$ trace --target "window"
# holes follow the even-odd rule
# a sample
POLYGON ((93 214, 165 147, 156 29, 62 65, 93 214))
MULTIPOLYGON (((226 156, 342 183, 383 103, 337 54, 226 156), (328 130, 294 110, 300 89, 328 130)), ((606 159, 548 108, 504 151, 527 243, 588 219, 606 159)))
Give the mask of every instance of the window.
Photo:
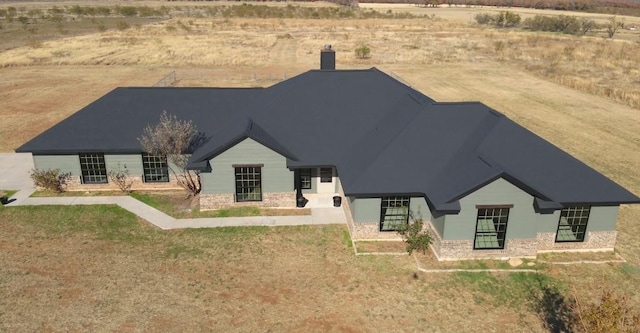
POLYGON ((240 167, 235 167, 236 198, 236 202, 258 201, 262 201, 261 180, 261 167, 257 166, 242 166, 240 167))
POLYGON ((383 197, 381 201, 380 230, 381 231, 396 231, 401 226, 408 223, 410 198, 408 197, 383 197))
POLYGON ((166 156, 162 156, 145 153, 142 154, 143 168, 144 178, 144 182, 169 182, 169 176, 166 156))
POLYGON ((561 210, 556 237, 556 242, 580 242, 584 241, 588 221, 590 212, 590 207, 569 207, 561 210))
POLYGON ((301 189, 310 189, 312 188, 311 181, 311 169, 300 169, 299 171, 299 175, 300 179, 301 189))
POLYGON ((79 154, 80 163, 82 178, 82 182, 85 184, 91 184, 108 183, 107 176, 104 154, 100 153, 88 153, 86 154, 79 154))
POLYGON ((504 249, 504 244, 508 218, 510 207, 479 207, 478 210, 476 230, 474 244, 474 249, 504 249))
POLYGON ((332 181, 333 173, 332 168, 321 168, 320 171, 321 183, 331 183, 332 181))

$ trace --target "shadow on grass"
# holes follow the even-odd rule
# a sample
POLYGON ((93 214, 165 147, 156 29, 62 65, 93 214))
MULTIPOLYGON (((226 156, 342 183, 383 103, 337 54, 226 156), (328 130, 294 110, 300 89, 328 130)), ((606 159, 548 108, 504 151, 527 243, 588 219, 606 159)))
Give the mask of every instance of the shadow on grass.
POLYGON ((574 303, 572 299, 567 299, 560 288, 550 280, 544 276, 538 274, 537 281, 538 286, 531 286, 530 291, 534 309, 542 321, 544 327, 550 332, 556 333, 565 332, 573 332, 573 324, 576 319, 573 311, 574 303))

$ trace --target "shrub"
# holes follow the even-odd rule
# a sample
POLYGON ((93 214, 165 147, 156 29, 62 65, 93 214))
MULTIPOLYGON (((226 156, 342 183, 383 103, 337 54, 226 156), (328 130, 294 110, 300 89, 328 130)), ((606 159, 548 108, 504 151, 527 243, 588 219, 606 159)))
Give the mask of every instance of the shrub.
POLYGON ((123 31, 130 28, 130 24, 125 21, 121 20, 116 23, 116 26, 118 30, 123 31))
POLYGON ((70 13, 80 16, 84 15, 85 11, 84 8, 78 5, 71 6, 70 13))
POLYGON ((128 17, 136 16, 138 12, 136 7, 127 6, 119 7, 121 6, 116 6, 116 11, 121 15, 128 17))
POLYGON ((415 251, 421 251, 424 255, 427 251, 431 243, 432 239, 431 235, 428 230, 424 230, 424 220, 420 217, 414 217, 413 214, 410 214, 410 222, 403 226, 397 231, 403 239, 406 244, 406 248, 407 252, 411 255, 415 251))
POLYGON ((514 27, 520 24, 521 18, 519 14, 508 11, 501 11, 500 13, 493 15, 486 13, 480 13, 474 16, 475 19, 478 24, 490 25, 494 25, 500 28, 507 28, 514 27))
POLYGON ((561 15, 552 17, 550 16, 537 15, 532 18, 527 18, 523 23, 525 27, 531 30, 538 31, 560 32, 568 34, 576 34, 580 33, 584 34, 590 30, 595 26, 595 21, 587 19, 579 20, 574 16, 561 15))
POLYGON ((627 296, 620 296, 614 295, 611 291, 605 290, 602 295, 598 303, 590 304, 584 307, 576 300, 574 310, 576 320, 574 324, 577 332, 637 332, 640 325, 640 313, 630 305, 627 296))
POLYGON ((371 51, 369 46, 365 44, 362 44, 355 49, 355 56, 361 59, 367 58, 371 55, 370 54, 371 51))
POLYGON ((485 13, 479 13, 474 16, 475 20, 478 24, 487 25, 491 24, 493 20, 493 16, 491 14, 485 13))
POLYGON ((71 175, 71 173, 61 173, 59 169, 48 169, 44 170, 34 169, 30 171, 30 176, 35 186, 42 188, 48 189, 57 193, 64 192, 71 175))
POLYGON ((133 184, 129 176, 129 171, 125 165, 121 167, 119 162, 116 169, 111 169, 108 173, 108 177, 110 181, 116 184, 123 193, 131 193, 131 188, 133 184))
POLYGON ((618 30, 624 28, 624 21, 619 19, 618 20, 615 16, 610 18, 608 23, 605 25, 607 32, 609 38, 613 38, 613 37, 618 30))

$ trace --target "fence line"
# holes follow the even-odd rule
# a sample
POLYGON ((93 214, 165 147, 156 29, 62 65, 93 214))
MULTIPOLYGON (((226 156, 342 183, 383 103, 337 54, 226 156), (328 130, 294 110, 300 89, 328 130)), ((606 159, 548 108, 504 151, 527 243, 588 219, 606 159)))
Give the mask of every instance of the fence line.
POLYGON ((159 81, 155 84, 154 83, 153 87, 168 87, 173 85, 173 84, 177 79, 175 70, 174 70, 159 81))

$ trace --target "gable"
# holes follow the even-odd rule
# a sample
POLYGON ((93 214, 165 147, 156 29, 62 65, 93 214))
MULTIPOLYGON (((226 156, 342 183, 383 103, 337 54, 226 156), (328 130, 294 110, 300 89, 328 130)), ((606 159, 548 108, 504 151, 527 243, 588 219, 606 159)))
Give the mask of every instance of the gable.
POLYGON ((215 166, 217 163, 238 164, 259 164, 272 163, 279 164, 284 168, 286 168, 286 157, 254 140, 250 138, 245 138, 216 156, 209 160, 213 170, 215 173, 215 166))

